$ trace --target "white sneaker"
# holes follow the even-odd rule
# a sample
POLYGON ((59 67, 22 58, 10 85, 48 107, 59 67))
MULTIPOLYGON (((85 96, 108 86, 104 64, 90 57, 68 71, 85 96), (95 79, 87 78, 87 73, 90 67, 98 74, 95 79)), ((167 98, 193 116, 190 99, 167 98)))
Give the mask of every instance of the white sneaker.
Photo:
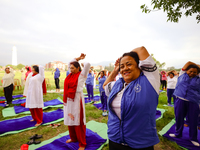
POLYGON ((200 146, 200 144, 198 142, 192 141, 191 141, 193 145, 198 146, 200 146))
POLYGON ((176 137, 176 135, 174 134, 169 134, 170 137, 176 137))

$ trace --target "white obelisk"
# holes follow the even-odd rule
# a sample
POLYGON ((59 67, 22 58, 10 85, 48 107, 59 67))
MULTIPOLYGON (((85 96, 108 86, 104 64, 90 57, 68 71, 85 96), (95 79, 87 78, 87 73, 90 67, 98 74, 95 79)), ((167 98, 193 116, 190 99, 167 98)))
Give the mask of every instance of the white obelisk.
POLYGON ((12 51, 12 65, 18 66, 17 65, 17 50, 16 46, 13 46, 12 51))

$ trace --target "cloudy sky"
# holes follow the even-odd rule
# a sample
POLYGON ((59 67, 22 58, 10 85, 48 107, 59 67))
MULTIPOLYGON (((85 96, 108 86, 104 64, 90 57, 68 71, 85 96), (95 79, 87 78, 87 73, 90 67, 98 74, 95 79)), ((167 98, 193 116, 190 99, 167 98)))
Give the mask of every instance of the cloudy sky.
POLYGON ((15 44, 17 48, 18 62, 26 65, 39 64, 43 65, 51 61, 59 60, 66 63, 71 59, 80 55, 81 52, 86 54, 86 60, 94 64, 99 64, 102 62, 113 62, 124 53, 140 46, 145 46, 150 53, 154 54, 155 58, 161 62, 166 62, 166 67, 174 66, 178 68, 182 67, 186 61, 190 60, 200 64, 200 24, 198 24, 194 16, 186 18, 182 17, 179 23, 175 23, 167 22, 166 14, 161 11, 153 12, 149 14, 142 13, 140 6, 145 3, 152 2, 145 0, 136 1, 130 0, 123 1, 113 0, 103 0, 99 1, 91 0, 69 1, 71 0, 36 0, 32 1, 22 0, 0 0, 0 65, 12 64, 12 48, 15 44))

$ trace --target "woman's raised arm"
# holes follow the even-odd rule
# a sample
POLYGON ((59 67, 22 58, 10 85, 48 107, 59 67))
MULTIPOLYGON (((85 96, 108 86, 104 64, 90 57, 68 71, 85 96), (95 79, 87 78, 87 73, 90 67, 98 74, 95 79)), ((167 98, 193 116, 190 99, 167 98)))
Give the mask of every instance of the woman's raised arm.
POLYGON ((144 46, 140 47, 139 47, 132 50, 132 51, 137 53, 138 54, 139 60, 142 60, 140 61, 147 59, 150 55, 147 50, 144 46))

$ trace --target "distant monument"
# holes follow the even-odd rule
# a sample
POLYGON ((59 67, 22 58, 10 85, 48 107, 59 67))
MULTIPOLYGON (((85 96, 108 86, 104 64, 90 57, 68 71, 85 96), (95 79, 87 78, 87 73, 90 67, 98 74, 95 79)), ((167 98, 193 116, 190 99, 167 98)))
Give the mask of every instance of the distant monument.
POLYGON ((13 46, 12 51, 12 65, 18 66, 17 65, 17 50, 16 46, 13 46))

